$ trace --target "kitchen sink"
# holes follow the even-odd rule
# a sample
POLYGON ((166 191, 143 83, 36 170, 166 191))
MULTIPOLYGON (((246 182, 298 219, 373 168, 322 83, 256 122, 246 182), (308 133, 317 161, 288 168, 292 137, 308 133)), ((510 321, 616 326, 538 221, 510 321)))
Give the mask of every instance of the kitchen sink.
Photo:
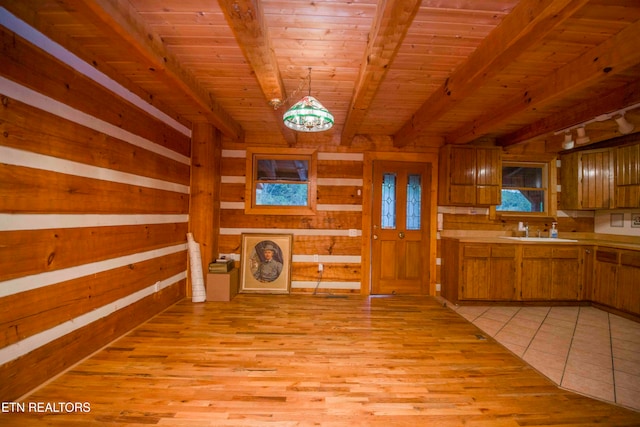
POLYGON ((513 240, 525 242, 533 242, 548 243, 577 242, 577 240, 573 239, 558 238, 540 237, 520 237, 504 236, 500 236, 500 238, 513 240))

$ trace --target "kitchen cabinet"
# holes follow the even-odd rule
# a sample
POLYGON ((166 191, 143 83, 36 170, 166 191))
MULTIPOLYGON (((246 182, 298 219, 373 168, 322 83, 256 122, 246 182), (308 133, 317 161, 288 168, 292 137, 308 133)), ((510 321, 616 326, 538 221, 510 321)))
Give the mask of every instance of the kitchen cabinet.
POLYGON ((490 147, 460 146, 447 145, 441 148, 439 164, 439 182, 438 197, 440 205, 459 206, 480 206, 499 205, 501 201, 502 168, 501 161, 501 155, 502 151, 500 147, 490 147))
POLYGON ((506 244, 477 244, 461 243, 456 239, 450 239, 444 238, 442 242, 443 257, 445 261, 442 270, 442 296, 453 302, 460 300, 476 300, 509 301, 516 298, 516 245, 506 244))
POLYGON ((620 147, 615 148, 616 158, 616 207, 621 208, 636 208, 640 207, 640 144, 620 147))
POLYGON ((484 242, 473 239, 442 238, 441 288, 441 296, 453 303, 469 301, 564 302, 590 301, 598 305, 623 313, 640 316, 640 251, 591 245, 552 243, 506 243, 484 242))
POLYGON ((594 274, 594 281, 592 295, 592 301, 601 304, 613 307, 616 305, 616 286, 618 274, 619 255, 619 251, 612 249, 603 248, 598 248, 595 253, 594 274))
POLYGON ((640 314, 640 252, 623 251, 620 255, 620 265, 618 269, 618 275, 616 299, 616 308, 628 312, 636 314, 640 314))
POLYGON ((636 315, 640 315, 640 251, 629 251, 605 248, 600 248, 596 251, 595 262, 594 283, 592 297, 594 302, 636 315))
POLYGON ((577 247, 572 247, 545 245, 523 245, 522 250, 522 269, 520 285, 522 300, 563 300, 576 301, 581 299, 582 281, 582 264, 581 249, 577 247))
POLYGON ((561 198, 560 205, 562 209, 578 210, 583 209, 610 209, 615 207, 615 156, 613 151, 609 149, 597 149, 577 152, 561 156, 561 198))
POLYGON ((515 245, 494 245, 463 245, 463 251, 460 287, 460 298, 470 300, 476 299, 487 300, 512 300, 515 296, 515 245))

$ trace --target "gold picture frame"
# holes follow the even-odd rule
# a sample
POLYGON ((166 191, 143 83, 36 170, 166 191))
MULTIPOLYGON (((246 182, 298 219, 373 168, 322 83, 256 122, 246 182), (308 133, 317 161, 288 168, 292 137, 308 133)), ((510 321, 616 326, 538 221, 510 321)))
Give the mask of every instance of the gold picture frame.
POLYGON ((290 294, 291 281, 291 267, 293 235, 289 234, 276 234, 244 233, 240 236, 242 240, 241 251, 241 275, 239 292, 247 293, 290 294))

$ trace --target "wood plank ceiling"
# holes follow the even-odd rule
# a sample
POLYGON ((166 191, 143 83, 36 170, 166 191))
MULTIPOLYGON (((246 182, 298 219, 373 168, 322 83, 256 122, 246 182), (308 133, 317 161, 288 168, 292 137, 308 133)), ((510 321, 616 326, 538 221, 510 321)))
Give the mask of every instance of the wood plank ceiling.
MULTIPOLYGON (((254 141, 271 134, 293 146, 312 137, 284 128, 281 118, 286 108, 308 93, 307 76, 311 67, 311 94, 333 113, 337 122, 333 129, 313 138, 349 146, 357 135, 390 138, 399 148, 422 140, 460 144, 493 137, 500 145, 513 145, 538 138, 549 142, 548 147, 559 149, 562 136, 554 133, 640 102, 640 3, 636 0, 146 0, 30 0, 3 0, 3 7, 131 88, 140 87, 145 97, 186 123, 210 120, 230 139, 254 141), (273 99, 283 100, 284 105, 275 110, 273 99)), ((619 136, 614 120, 604 120, 586 125, 592 142, 619 136)), ((627 116, 640 132, 640 108, 628 111, 627 116)))

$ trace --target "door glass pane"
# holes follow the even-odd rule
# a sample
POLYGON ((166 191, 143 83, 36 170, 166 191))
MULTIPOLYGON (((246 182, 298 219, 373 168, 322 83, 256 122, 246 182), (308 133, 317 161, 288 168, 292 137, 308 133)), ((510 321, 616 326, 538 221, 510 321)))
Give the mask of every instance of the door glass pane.
POLYGON ((421 213, 421 175, 409 175, 407 183, 406 221, 406 230, 420 230, 421 224, 420 225, 421 213))
POLYGON ((396 175, 391 173, 383 173, 382 188, 381 219, 381 229, 396 229, 396 175))

